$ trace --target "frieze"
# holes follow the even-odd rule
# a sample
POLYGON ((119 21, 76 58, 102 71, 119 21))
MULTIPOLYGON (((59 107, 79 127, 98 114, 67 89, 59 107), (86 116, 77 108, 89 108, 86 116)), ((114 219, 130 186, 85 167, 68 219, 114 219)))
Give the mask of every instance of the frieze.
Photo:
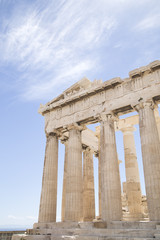
POLYGON ((69 88, 66 93, 73 89, 77 89, 76 93, 68 98, 62 98, 63 93, 58 97, 45 105, 40 105, 39 112, 47 118, 46 122, 47 126, 46 128, 49 133, 53 128, 62 128, 65 124, 94 122, 98 121, 97 116, 103 112, 108 113, 112 112, 120 114, 123 114, 128 112, 135 111, 133 106, 135 106, 142 97, 144 101, 151 99, 160 99, 160 61, 157 61, 150 64, 145 67, 140 68, 130 72, 130 78, 123 79, 117 78, 112 79, 103 83, 100 81, 93 85, 89 80, 83 79, 83 81, 80 81, 69 88), (80 86, 83 82, 83 92, 80 86))

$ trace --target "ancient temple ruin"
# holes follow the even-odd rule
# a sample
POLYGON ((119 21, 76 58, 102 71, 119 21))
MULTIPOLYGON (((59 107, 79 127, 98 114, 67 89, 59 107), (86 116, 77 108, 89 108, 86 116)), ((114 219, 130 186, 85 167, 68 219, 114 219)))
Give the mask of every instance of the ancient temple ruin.
MULTIPOLYGON (((78 239, 84 240, 88 239, 92 240, 103 239, 130 239, 130 237, 138 239, 151 239, 155 237, 160 238, 160 118, 157 107, 160 102, 160 61, 154 61, 148 65, 134 70, 129 73, 129 78, 122 79, 118 77, 104 82, 97 80, 93 82, 85 78, 76 83, 66 90, 60 95, 45 105, 41 105, 39 111, 45 118, 46 148, 44 165, 38 223, 34 224, 33 229, 28 231, 28 235, 22 237, 26 239, 78 239), (57 188, 58 149, 59 139, 65 146, 65 159, 64 168, 61 222, 56 224, 57 188), (138 165, 135 146, 134 133, 136 124, 139 124, 146 191, 146 196, 147 200, 142 196, 138 165), (121 188, 119 170, 119 165, 116 148, 115 131, 122 131, 124 144, 125 162, 126 181, 123 185, 123 193, 121 188), (95 217, 95 202, 93 164, 93 154, 98 158, 99 164, 98 168, 99 176, 99 218, 95 217), (95 132, 87 128, 86 125, 99 122, 100 126, 96 128, 95 132), (118 118, 124 114, 128 113, 136 111, 137 115, 122 119, 118 118), (82 151, 83 153, 83 169, 82 166, 82 151)), ((14 236, 13 239, 21 239, 21 236, 14 236)))

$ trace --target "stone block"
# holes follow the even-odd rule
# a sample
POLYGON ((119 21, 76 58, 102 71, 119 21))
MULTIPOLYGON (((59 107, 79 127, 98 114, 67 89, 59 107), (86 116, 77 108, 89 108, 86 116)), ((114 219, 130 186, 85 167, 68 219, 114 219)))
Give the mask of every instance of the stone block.
POLYGON ((156 239, 160 239, 160 233, 156 234, 154 234, 154 236, 156 239))
POLYGON ((107 223, 102 221, 96 221, 98 222, 94 222, 94 227, 97 228, 107 228, 107 223))
POLYGON ((12 240, 23 240, 26 235, 24 234, 15 234, 12 236, 12 240))

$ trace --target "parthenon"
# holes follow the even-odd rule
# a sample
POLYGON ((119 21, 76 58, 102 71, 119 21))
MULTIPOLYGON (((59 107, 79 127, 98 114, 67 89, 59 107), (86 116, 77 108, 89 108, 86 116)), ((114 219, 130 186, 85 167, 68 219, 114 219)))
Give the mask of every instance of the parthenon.
MULTIPOLYGON (((119 77, 103 82, 99 79, 92 82, 86 78, 84 78, 73 85, 51 101, 44 105, 40 104, 39 113, 43 115, 45 119, 45 123, 46 145, 39 213, 38 223, 35 223, 32 230, 28 231, 24 239, 78 239, 84 240, 88 239, 92 240, 103 239, 128 239, 132 238, 151 239, 156 237, 160 239, 160 117, 158 109, 158 105, 160 102, 160 61, 157 60, 145 66, 131 71, 128 78, 122 79, 119 77), (56 222, 57 196, 58 146, 60 142, 65 145, 65 153, 63 183, 61 222, 56 222), (135 125, 139 124, 146 193, 145 203, 143 203, 135 143, 134 135, 135 125), (123 191, 121 186, 119 168, 119 164, 116 146, 115 131, 121 131, 123 135, 126 181, 123 185, 123 191), (95 200, 93 154, 98 158, 99 200, 99 216, 95 217, 95 200), (94 132, 86 127, 88 124, 99 123, 94 132), (137 112, 136 115, 121 119, 120 116, 132 112, 137 112)), ((21 239, 21 238, 15 235, 12 239, 21 239)))

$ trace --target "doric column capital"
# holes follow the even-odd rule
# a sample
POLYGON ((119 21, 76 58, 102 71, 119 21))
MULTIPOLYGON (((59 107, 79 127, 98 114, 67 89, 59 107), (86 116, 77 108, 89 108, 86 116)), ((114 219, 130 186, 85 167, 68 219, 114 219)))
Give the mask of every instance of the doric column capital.
POLYGON ((62 144, 66 144, 68 141, 68 136, 67 136, 63 134, 62 134, 60 138, 59 138, 62 144))
POLYGON ((94 152, 94 155, 97 159, 99 156, 99 151, 95 151, 97 152, 94 152))
POLYGON ((142 101, 144 100, 142 99, 141 99, 138 104, 134 106, 134 108, 138 113, 140 109, 143 109, 147 107, 151 108, 153 111, 154 109, 157 105, 153 102, 153 100, 142 101))
POLYGON ((46 133, 46 137, 49 138, 56 136, 58 137, 58 138, 62 136, 62 134, 59 130, 55 129, 51 132, 50 133, 46 133))
POLYGON ((99 120, 102 122, 111 122, 118 121, 118 117, 112 113, 106 113, 108 114, 104 113, 101 113, 99 116, 99 120))
POLYGON ((74 124, 71 124, 67 126, 65 126, 65 127, 68 131, 73 129, 77 130, 82 131, 86 129, 86 126, 84 125, 79 125, 76 123, 72 123, 74 124))
POLYGON ((83 152, 86 151, 87 147, 85 144, 82 144, 82 150, 83 152))
POLYGON ((82 151, 85 152, 89 152, 87 153, 91 152, 94 153, 94 149, 92 147, 84 145, 82 145, 82 151))
POLYGON ((94 149, 92 147, 88 146, 87 147, 85 151, 89 153, 89 152, 94 153, 94 149))
POLYGON ((129 125, 120 129, 123 133, 124 135, 128 135, 133 134, 134 131, 136 131, 136 129, 133 125, 129 125))

